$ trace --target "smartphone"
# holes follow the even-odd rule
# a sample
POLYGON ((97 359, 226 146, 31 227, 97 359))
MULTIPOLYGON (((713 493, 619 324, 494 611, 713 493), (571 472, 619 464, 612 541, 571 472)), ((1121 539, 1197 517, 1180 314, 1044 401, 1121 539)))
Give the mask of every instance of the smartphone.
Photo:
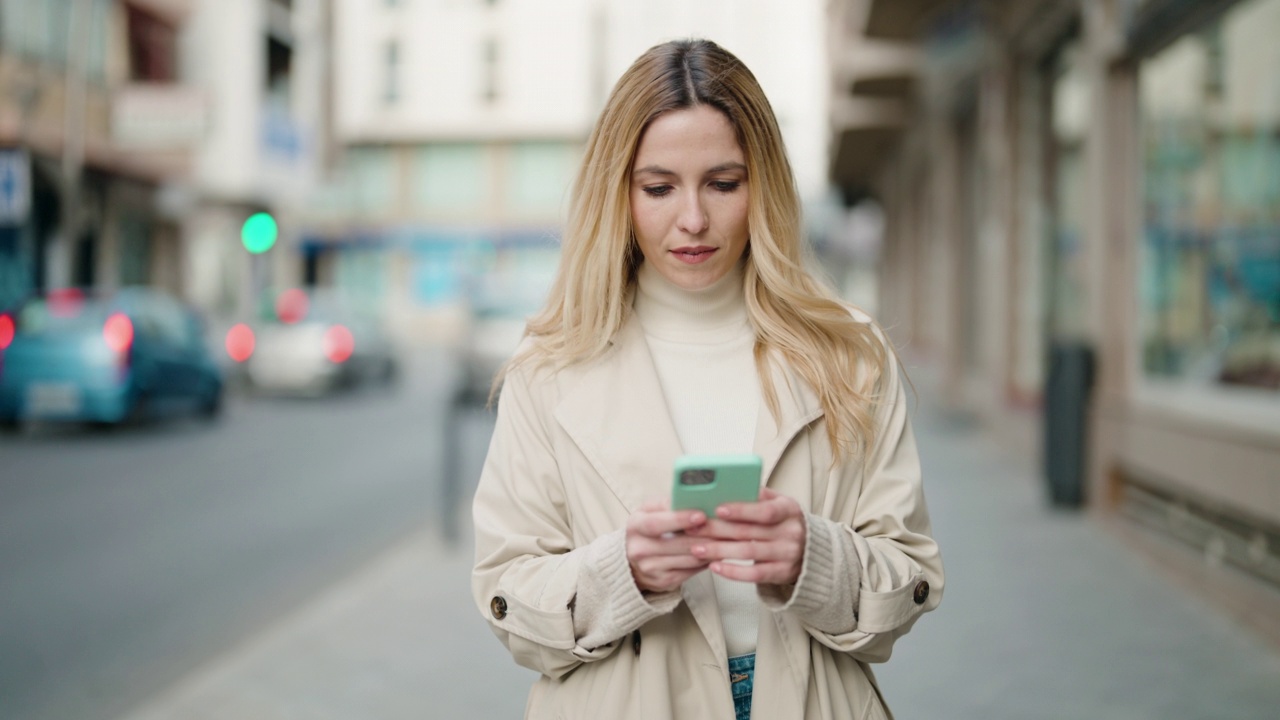
POLYGON ((759 456, 751 454, 727 454, 723 455, 684 455, 675 462, 672 502, 672 510, 699 509, 712 518, 718 505, 733 502, 753 502, 759 498, 762 460, 759 456))

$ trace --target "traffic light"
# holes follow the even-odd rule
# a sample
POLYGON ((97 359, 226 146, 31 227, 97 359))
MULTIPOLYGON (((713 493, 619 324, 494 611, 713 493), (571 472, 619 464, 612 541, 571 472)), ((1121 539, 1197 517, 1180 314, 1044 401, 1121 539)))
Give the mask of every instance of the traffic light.
POLYGON ((269 213, 261 212, 252 215, 244 222, 241 232, 241 236, 244 247, 252 254, 261 254, 271 249, 277 240, 278 228, 276 221, 269 213))

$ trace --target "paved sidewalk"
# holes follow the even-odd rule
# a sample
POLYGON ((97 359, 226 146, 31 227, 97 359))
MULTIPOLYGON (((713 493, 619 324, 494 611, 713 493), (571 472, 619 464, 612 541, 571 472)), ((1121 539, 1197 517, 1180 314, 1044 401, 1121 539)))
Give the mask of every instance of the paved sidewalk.
POLYGON ((533 674, 515 665, 474 609, 469 595, 470 550, 445 548, 434 531, 423 530, 264 635, 257 637, 128 715, 127 720, 413 720, 441 718, 520 718, 533 674))
MULTIPOLYGON (((949 421, 926 407, 916 413, 929 499, 948 574, 945 602, 900 641, 892 661, 876 670, 898 720, 1034 718, 1249 720, 1280 717, 1280 655, 1161 574, 1086 516, 1045 510, 1036 470, 1029 458, 1009 452, 971 425, 949 421)), ((445 548, 424 530, 271 631, 251 641, 128 716, 127 720, 355 720, 519 718, 532 674, 516 667, 471 606, 468 581, 470 550, 445 548)))

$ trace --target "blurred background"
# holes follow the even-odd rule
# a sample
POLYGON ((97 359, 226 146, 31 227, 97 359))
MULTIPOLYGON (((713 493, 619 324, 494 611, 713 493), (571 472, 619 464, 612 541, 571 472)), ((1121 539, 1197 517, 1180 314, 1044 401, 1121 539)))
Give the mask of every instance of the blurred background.
POLYGON ((1280 704, 1280 77, 1280 0, 650 0, 0 0, 0 718, 23 718, 206 717, 518 717, 528 679, 492 639, 467 595, 469 500, 491 427, 487 390, 553 278, 569 185, 592 124, 613 82, 640 52, 671 37, 709 36, 745 60, 774 103, 803 200, 815 271, 889 328, 919 392, 916 409, 940 541, 955 579, 939 617, 926 619, 882 677, 901 717, 1269 717, 1280 704), (912 671, 940 679, 931 692, 911 693, 912 671), (1046 658, 1028 637, 1059 649, 1046 658), (1133 694, 1163 699, 1130 708, 1133 694))

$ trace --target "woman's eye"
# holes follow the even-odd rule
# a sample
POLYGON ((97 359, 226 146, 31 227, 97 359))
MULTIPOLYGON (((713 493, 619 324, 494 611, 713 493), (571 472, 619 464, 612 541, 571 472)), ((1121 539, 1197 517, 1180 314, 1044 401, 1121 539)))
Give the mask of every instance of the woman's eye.
POLYGON ((643 191, 647 194, 654 197, 662 197, 670 193, 672 188, 668 185, 663 185, 659 186, 652 186, 644 187, 643 191))
POLYGON ((712 186, 718 191, 728 193, 736 190, 739 188, 741 183, 737 181, 713 181, 712 186))

